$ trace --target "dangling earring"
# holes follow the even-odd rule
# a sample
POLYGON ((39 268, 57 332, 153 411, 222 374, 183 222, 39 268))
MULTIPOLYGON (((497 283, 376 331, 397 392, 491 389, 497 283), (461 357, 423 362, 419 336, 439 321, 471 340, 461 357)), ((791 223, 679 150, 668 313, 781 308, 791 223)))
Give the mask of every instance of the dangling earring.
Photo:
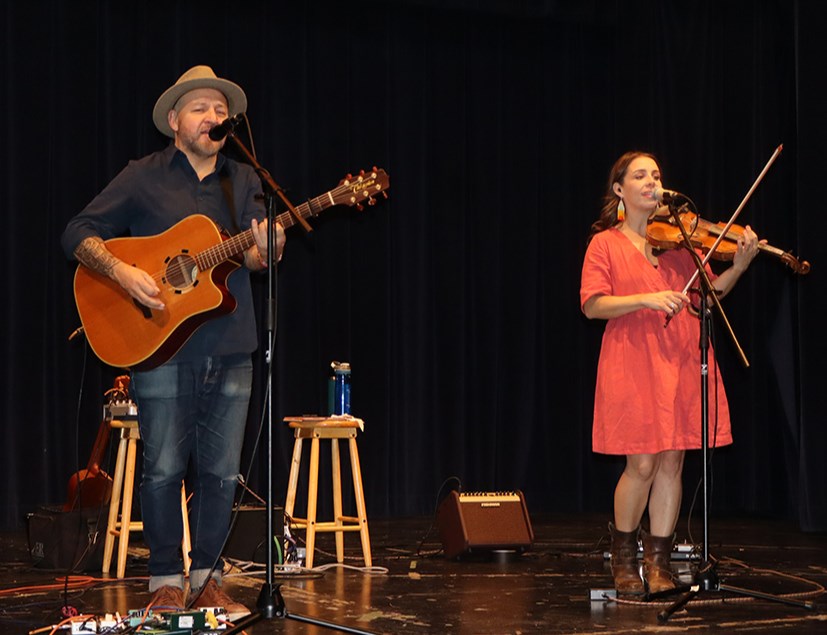
POLYGON ((617 209, 617 222, 623 222, 625 219, 625 205, 623 199, 621 198, 618 204, 617 209))

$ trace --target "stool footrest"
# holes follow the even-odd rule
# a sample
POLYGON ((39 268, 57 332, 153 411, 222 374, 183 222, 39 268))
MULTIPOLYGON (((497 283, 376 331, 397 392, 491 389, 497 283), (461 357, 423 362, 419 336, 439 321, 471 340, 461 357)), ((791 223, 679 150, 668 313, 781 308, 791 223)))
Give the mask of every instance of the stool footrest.
POLYGON ((317 533, 334 532, 356 532, 361 531, 361 526, 357 525, 347 525, 337 524, 331 521, 324 522, 316 523, 315 530, 317 533))
MULTIPOLYGON (((135 531, 139 532, 143 531, 143 523, 140 521, 131 521, 128 528, 130 532, 135 531)), ((120 536, 122 529, 122 524, 119 520, 114 527, 109 528, 109 533, 115 536, 120 536)))
MULTIPOLYGON (((354 519, 357 524, 346 524, 338 523, 335 521, 317 521, 314 525, 316 533, 317 532, 350 531, 360 531, 362 528, 361 523, 358 523, 358 519, 354 519)), ((295 521, 290 523, 290 529, 306 529, 308 525, 307 520, 295 521)))

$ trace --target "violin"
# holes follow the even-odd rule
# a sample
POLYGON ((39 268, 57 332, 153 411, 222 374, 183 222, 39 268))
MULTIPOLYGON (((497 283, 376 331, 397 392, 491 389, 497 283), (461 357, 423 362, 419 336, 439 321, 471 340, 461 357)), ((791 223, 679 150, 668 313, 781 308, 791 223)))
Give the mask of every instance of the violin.
MULTIPOLYGON (((647 240, 655 249, 664 250, 676 248, 684 244, 683 235, 674 218, 669 212, 668 207, 664 206, 658 209, 648 222, 647 231, 647 240)), ((693 246, 707 254, 727 226, 724 222, 715 223, 702 219, 696 214, 684 208, 678 212, 680 221, 687 233, 693 246)), ((737 250, 737 242, 746 229, 733 223, 712 254, 713 260, 732 261, 737 250)), ((806 275, 810 270, 810 264, 806 261, 800 261, 790 253, 764 243, 759 243, 758 247, 760 251, 777 257, 797 274, 806 275)))

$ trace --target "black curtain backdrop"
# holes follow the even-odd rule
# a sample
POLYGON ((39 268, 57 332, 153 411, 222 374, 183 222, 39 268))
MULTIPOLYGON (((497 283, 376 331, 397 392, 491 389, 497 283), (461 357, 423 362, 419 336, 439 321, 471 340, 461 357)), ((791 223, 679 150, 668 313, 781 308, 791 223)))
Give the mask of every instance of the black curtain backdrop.
MULTIPOLYGON (((68 476, 85 466, 100 419, 103 394, 119 371, 102 365, 71 332, 79 325, 72 294, 73 267, 58 247, 63 226, 130 160, 161 148, 167 143, 150 122, 154 101, 188 66, 206 64, 245 87, 258 159, 297 203, 330 189, 347 173, 378 166, 391 174, 390 199, 364 211, 332 208, 313 221, 312 235, 292 228, 280 272, 276 364, 276 417, 325 411, 329 362, 351 361, 353 412, 367 422, 360 444, 369 516, 384 517, 431 513, 445 479, 457 476, 465 490, 524 490, 530 512, 606 512, 623 461, 594 455, 590 448, 594 379, 603 323, 587 321, 579 311, 579 274, 589 226, 597 215, 608 169, 619 154, 634 147, 658 154, 667 187, 690 194, 707 220, 728 220, 779 143, 785 149, 739 217, 772 243, 813 262, 812 274, 799 278, 772 256, 760 256, 723 305, 751 366, 743 368, 719 319, 714 332, 731 405, 736 443, 713 456, 713 513, 793 518, 805 531, 827 530, 822 310, 826 257, 817 192, 825 173, 823 109, 820 94, 827 51, 823 31, 827 12, 819 1, 755 0, 630 3, 485 0, 325 2, 130 2, 33 0, 2 4, 2 166, 6 292, 0 357, 2 421, 0 527, 15 528, 39 505, 62 503, 68 476)), ((264 454, 253 448, 264 403, 264 359, 260 356, 244 462, 254 488, 263 493, 264 454)), ((284 493, 293 437, 279 422, 275 431, 275 492, 284 493)), ((699 453, 691 453, 686 470, 687 507, 699 476, 699 453)))

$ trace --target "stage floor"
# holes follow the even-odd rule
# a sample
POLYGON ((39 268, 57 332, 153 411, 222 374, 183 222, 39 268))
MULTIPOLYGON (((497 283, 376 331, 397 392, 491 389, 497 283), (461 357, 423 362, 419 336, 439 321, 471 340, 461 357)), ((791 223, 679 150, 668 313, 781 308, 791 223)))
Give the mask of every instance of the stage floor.
MULTIPOLYGON (((611 575, 604 557, 608 537, 606 518, 580 515, 531 517, 536 540, 531 550, 514 558, 447 560, 441 554, 441 544, 430 518, 370 519, 373 565, 386 570, 369 573, 357 569, 363 565, 358 534, 345 535, 346 566, 276 576, 289 617, 264 620, 246 629, 246 633, 320 634, 335 630, 303 621, 305 617, 369 633, 456 633, 479 634, 532 633, 750 633, 827 634, 827 597, 819 593, 827 583, 827 534, 803 534, 790 522, 748 519, 710 519, 709 552, 717 558, 720 584, 813 601, 812 610, 761 599, 757 600, 714 590, 706 591, 663 623, 657 617, 668 603, 620 605, 610 601, 589 601, 590 593, 611 589, 611 575)), ((65 603, 84 613, 122 613, 145 606, 151 598, 146 588, 147 554, 138 534, 133 534, 125 580, 89 572, 90 580, 70 579, 84 585, 65 591, 62 573, 32 567, 24 532, 1 535, 0 633, 28 633, 58 623, 65 603)), ((229 573, 224 584, 234 598, 254 607, 264 580, 262 569, 229 573)), ((319 539, 314 566, 321 568, 335 562, 333 537, 325 534, 319 539)), ((676 557, 672 565, 678 573, 689 574, 691 561, 676 557)), ((678 543, 688 543, 683 519, 678 529, 678 543)))

